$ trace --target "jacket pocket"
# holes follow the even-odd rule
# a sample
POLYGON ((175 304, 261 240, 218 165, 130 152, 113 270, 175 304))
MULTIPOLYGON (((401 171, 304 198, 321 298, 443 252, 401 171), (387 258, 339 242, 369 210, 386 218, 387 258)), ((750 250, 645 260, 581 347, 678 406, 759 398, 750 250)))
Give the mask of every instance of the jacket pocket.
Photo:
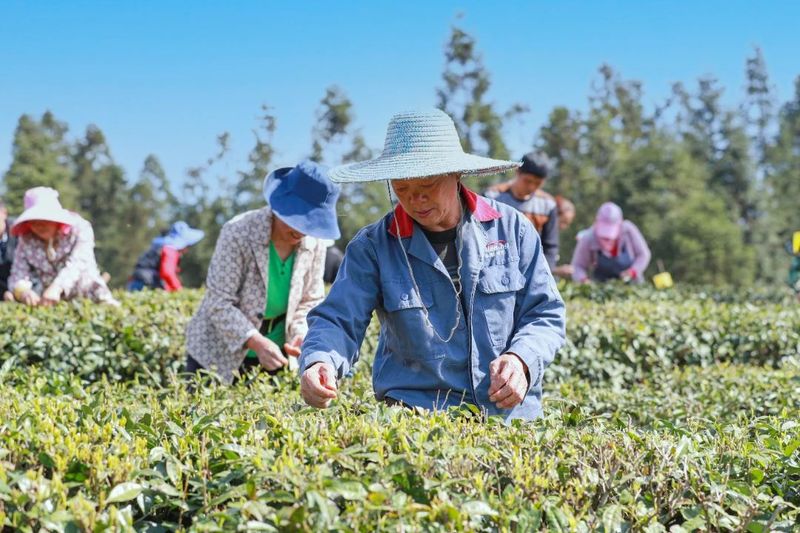
POLYGON ((421 310, 423 306, 430 308, 433 304, 433 299, 432 292, 425 286, 420 287, 420 295, 411 284, 403 281, 385 281, 382 286, 383 290, 384 307, 387 312, 394 312, 409 309, 421 310))
POLYGON ((475 314, 483 317, 485 331, 494 347, 503 349, 509 345, 515 324, 515 309, 517 292, 525 287, 525 278, 516 268, 489 268, 482 271, 478 286, 478 296, 475 303, 475 314))
POLYGON ((431 360, 444 358, 443 350, 433 347, 433 332, 425 318, 426 313, 431 314, 435 312, 434 290, 431 286, 421 285, 419 295, 411 283, 406 281, 386 281, 382 284, 384 308, 386 312, 386 317, 383 325, 386 332, 386 342, 390 350, 407 359, 420 359, 431 360))

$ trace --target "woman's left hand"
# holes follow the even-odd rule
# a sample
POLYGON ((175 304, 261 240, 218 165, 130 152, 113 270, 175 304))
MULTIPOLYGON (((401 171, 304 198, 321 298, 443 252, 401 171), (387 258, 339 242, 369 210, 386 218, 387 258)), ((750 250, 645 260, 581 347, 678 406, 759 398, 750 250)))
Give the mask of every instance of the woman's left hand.
POLYGON ((489 390, 489 399, 500 409, 510 409, 521 403, 529 389, 526 365, 516 354, 506 353, 492 361, 489 368, 491 383, 489 390))
POLYGON ((285 354, 294 357, 298 357, 301 353, 301 345, 303 341, 303 337, 296 335, 291 341, 284 344, 283 348, 285 354))
POLYGON ((55 287, 51 285, 43 292, 40 304, 47 306, 56 304, 60 301, 62 292, 60 288, 55 287))

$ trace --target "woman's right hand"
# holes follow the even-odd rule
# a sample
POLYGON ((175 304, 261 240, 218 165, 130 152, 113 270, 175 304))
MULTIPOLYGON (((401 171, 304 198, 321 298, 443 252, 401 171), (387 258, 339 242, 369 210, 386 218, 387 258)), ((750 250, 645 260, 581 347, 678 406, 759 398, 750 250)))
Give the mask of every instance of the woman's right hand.
POLYGON ((36 306, 40 304, 41 298, 34 290, 29 290, 22 294, 20 298, 20 302, 29 306, 36 306))
POLYGON ((276 370, 286 365, 288 361, 283 355, 277 344, 276 344, 259 333, 256 333, 248 339, 246 346, 255 352, 262 367, 269 371, 276 370))
POLYGON ((328 363, 319 362, 314 364, 306 369, 301 378, 301 394, 305 402, 309 405, 318 408, 327 408, 333 400, 337 398, 338 394, 338 388, 336 380, 336 372, 333 366, 328 363))

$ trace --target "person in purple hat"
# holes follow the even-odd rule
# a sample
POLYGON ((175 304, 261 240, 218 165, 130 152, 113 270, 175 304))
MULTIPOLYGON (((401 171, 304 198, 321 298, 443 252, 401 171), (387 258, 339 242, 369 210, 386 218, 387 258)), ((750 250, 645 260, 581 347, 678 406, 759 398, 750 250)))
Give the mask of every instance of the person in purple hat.
POLYGON ((327 241, 340 237, 335 206, 341 189, 327 178, 327 168, 306 160, 292 168, 281 168, 267 176, 264 186, 265 207, 238 215, 223 226, 209 267, 204 298, 186 329, 187 372, 203 369, 217 372, 225 383, 231 383, 239 371, 257 366, 273 373, 295 361, 308 328, 306 320, 308 312, 324 299, 323 274, 327 241))
POLYGON ((644 280, 644 273, 648 266, 651 258, 651 253, 646 241, 637 227, 633 222, 624 219, 622 209, 612 202, 606 202, 598 210, 594 224, 579 240, 572 259, 572 280, 583 283, 593 280, 600 282, 617 279, 639 283, 644 280))

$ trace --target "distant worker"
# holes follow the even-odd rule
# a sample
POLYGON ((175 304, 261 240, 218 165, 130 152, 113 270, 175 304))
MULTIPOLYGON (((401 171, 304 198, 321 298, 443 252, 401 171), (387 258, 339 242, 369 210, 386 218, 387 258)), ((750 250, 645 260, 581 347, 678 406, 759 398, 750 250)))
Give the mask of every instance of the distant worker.
POLYGON ((794 233, 793 239, 786 243, 786 249, 789 254, 793 256, 790 266, 787 281, 789 285, 795 292, 796 296, 800 299, 800 231, 794 233))
POLYGON ((37 187, 27 190, 24 197, 24 211, 12 226, 11 232, 18 240, 8 284, 10 291, 5 293, 5 298, 31 306, 42 305, 52 305, 60 301, 78 298, 89 298, 96 302, 118 305, 99 272, 94 253, 94 234, 90 223, 78 215, 63 208, 58 199, 58 191, 48 187, 37 187))
POLYGON ((643 282, 645 273, 651 258, 651 252, 643 236, 634 223, 624 219, 622 209, 612 202, 606 202, 598 210, 594 224, 578 242, 572 260, 573 280, 579 282, 588 282, 592 280, 600 282, 617 279, 639 283, 643 282))
POLYGON ((198 243, 204 236, 204 231, 192 228, 185 221, 179 221, 174 223, 166 234, 158 237, 153 240, 149 249, 139 257, 127 286, 129 291, 139 291, 145 288, 158 289, 163 289, 169 292, 179 291, 183 287, 178 274, 180 270, 179 265, 181 258, 190 247, 198 243))
POLYGON ((576 213, 575 205, 568 199, 558 194, 555 198, 557 207, 558 219, 558 226, 560 231, 564 231, 569 228, 575 219, 576 213))
MULTIPOLYGON (((558 194, 555 198, 557 207, 559 232, 562 232, 568 229, 574 221, 576 214, 576 210, 572 201, 558 194)), ((571 263, 569 263, 559 265, 552 269, 553 275, 558 278, 562 278, 571 279, 573 271, 571 263)))
POLYGON ((551 270, 555 268, 558 260, 559 252, 559 231, 558 208, 555 197, 540 189, 548 175, 550 162, 544 153, 533 152, 523 156, 520 167, 516 171, 516 177, 511 181, 490 187, 484 194, 487 197, 514 207, 528 218, 533 224, 541 238, 543 253, 551 270))
POLYGON ((7 208, 4 202, 0 199, 0 294, 5 295, 9 290, 8 281, 11 271, 16 243, 16 238, 11 233, 11 227, 15 221, 8 219, 8 215, 7 208))

